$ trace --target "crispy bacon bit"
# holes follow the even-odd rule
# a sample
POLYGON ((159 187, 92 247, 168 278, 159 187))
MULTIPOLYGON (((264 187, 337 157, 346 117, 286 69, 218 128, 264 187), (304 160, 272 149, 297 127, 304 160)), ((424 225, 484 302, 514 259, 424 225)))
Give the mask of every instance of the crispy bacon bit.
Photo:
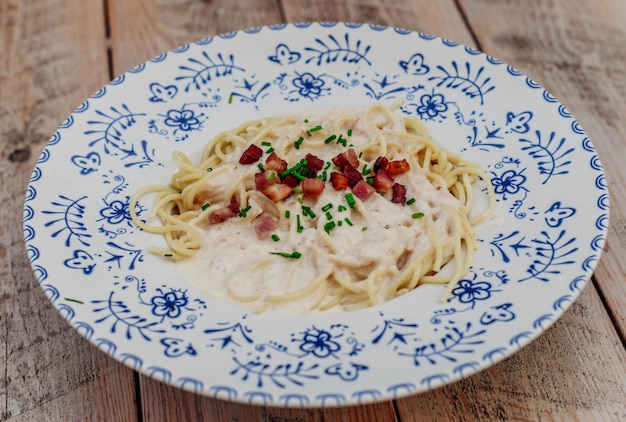
POLYGON ((394 180, 385 170, 381 169, 375 173, 373 181, 376 191, 381 192, 386 192, 390 190, 394 184, 394 180))
POLYGON ((286 170, 288 165, 286 161, 282 159, 273 151, 266 159, 265 166, 265 171, 274 171, 277 173, 279 173, 286 170))
POLYGON ((268 172, 260 172, 255 174, 255 186, 256 190, 260 191, 264 191, 267 187, 279 181, 278 175, 276 173, 268 172), (275 175, 271 178, 272 173, 275 175))
POLYGON ((410 171, 410 166, 406 159, 402 159, 404 160, 398 160, 390 161, 387 166, 386 171, 392 176, 393 176, 410 171))
POLYGON ((337 172, 332 172, 330 176, 330 180, 335 190, 343 190, 347 188, 348 186, 348 178, 342 174, 337 172))
POLYGON ((316 177, 318 172, 322 169, 324 165, 324 161, 318 157, 310 153, 305 156, 307 163, 304 167, 310 171, 310 177, 316 177))
POLYGON ((276 219, 267 213, 263 212, 253 219, 251 222, 255 230, 257 237, 262 240, 268 238, 272 232, 278 228, 278 223, 276 219))
POLYGON ((344 153, 345 157, 347 161, 352 167, 357 168, 359 167, 359 159, 356 153, 353 148, 348 148, 344 153))
POLYGON ((374 172, 378 172, 380 170, 386 170, 389 163, 389 161, 386 157, 382 156, 380 156, 375 160, 374 167, 374 172))
POLYGON ((367 182, 361 179, 352 189, 352 193, 356 196, 363 201, 367 199, 371 194, 375 192, 375 188, 367 183, 367 182))
POLYGON ((398 183, 395 183, 392 188, 392 197, 391 202, 396 203, 403 205, 407 204, 406 203, 406 190, 405 186, 398 183))
POLYGON ((216 224, 221 223, 225 221, 230 218, 235 217, 239 211, 236 213, 232 210, 230 206, 226 206, 221 208, 220 208, 210 212, 208 216, 208 219, 211 224, 216 224))
POLYGON ((331 160, 335 166, 336 166, 340 169, 343 169, 348 163, 344 153, 339 154, 333 158, 331 160))
POLYGON ((257 162, 261 157, 263 152, 261 148, 256 145, 251 144, 243 153, 239 161, 240 164, 248 165, 257 162))
POLYGON ((325 187, 325 183, 322 179, 318 178, 306 178, 302 183, 302 189, 304 196, 317 197, 321 194, 325 187))
POLYGON ((291 174, 286 175, 282 177, 282 182, 288 186, 292 188, 294 188, 300 184, 300 180, 296 177, 291 174))
POLYGON ((275 183, 268 186, 262 190, 262 193, 275 202, 279 202, 287 197, 292 193, 293 189, 289 186, 285 184, 281 183, 275 183))
POLYGON ((348 184, 352 189, 359 181, 363 180, 363 178, 362 174, 358 170, 351 166, 351 165, 348 164, 344 167, 343 172, 344 176, 348 179, 348 184))

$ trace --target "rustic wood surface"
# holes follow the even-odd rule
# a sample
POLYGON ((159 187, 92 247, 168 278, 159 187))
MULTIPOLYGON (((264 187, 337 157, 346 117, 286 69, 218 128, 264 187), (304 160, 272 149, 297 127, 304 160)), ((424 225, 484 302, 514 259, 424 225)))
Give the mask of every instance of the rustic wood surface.
POLYGON ((0 421, 176 421, 280 421, 549 420, 626 420, 626 171, 622 163, 626 153, 626 24, 626 3, 622 0, 524 0, 244 0, 0 0, 0 175, 2 210, 0 214, 0 421), (606 247, 591 282, 564 316, 535 341, 501 363, 461 381, 424 394, 374 405, 327 409, 283 409, 233 404, 184 392, 138 374, 111 359, 84 340, 54 310, 32 274, 24 246, 21 225, 23 198, 33 165, 50 136, 85 98, 118 74, 158 54, 191 41, 224 32, 275 23, 319 20, 364 22, 391 25, 435 34, 482 50, 509 63, 543 85, 570 110, 585 129, 600 154, 608 178, 611 197, 611 221, 606 247))

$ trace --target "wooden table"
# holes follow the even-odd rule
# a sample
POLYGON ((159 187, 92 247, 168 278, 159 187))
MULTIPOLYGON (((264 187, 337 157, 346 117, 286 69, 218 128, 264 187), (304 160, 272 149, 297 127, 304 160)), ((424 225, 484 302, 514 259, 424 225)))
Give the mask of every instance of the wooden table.
POLYGON ((312 421, 513 420, 626 420, 626 166, 626 2, 622 0, 384 0, 46 0, 0 0, 0 176, 2 209, 0 219, 0 421, 138 420, 312 421), (356 21, 389 25, 435 34, 482 50, 514 66, 548 89, 577 117, 598 150, 606 172, 611 193, 611 220, 607 245, 590 284, 563 317, 535 341, 505 361, 457 383, 405 399, 365 406, 327 409, 280 409, 233 404, 184 392, 148 378, 106 356, 72 330, 50 304, 31 271, 24 245, 21 226, 23 198, 33 165, 51 135, 85 98, 120 73, 162 52, 197 39, 229 31, 275 23, 319 20, 356 21))

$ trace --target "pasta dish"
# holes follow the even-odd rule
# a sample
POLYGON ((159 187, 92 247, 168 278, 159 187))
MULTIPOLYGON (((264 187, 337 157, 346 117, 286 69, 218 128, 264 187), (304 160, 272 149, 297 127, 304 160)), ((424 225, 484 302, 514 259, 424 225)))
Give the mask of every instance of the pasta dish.
POLYGON ((168 185, 150 185, 139 190, 130 200, 131 215, 135 224, 147 232, 163 234, 167 245, 166 249, 152 248, 152 252, 174 260, 185 279, 211 296, 244 304, 258 312, 286 309, 296 312, 358 309, 381 303, 408 292, 425 283, 444 284, 442 299, 447 298, 457 282, 468 272, 477 243, 473 227, 484 220, 494 206, 493 190, 488 179, 479 166, 437 145, 418 118, 400 114, 394 107, 374 104, 360 109, 322 109, 248 121, 236 128, 219 134, 208 143, 197 164, 181 152, 174 152, 173 158, 178 167, 168 185), (137 204, 147 193, 156 196, 148 217, 137 216, 137 204), (475 192, 486 192, 490 205, 485 210, 474 210, 475 192), (449 262, 451 269, 440 271, 449 262))

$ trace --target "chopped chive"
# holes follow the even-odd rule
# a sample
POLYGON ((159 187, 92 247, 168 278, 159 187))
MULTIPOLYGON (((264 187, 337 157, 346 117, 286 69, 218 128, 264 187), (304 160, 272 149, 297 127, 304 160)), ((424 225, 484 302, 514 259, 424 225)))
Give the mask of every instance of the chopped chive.
POLYGON ((349 226, 353 226, 353 224, 349 218, 345 218, 344 220, 349 226))
POLYGON ((229 96, 228 103, 231 104, 233 100, 233 94, 235 93, 231 93, 229 96))
MULTIPOLYGON (((301 174, 297 172, 292 173, 292 175, 300 181, 303 181, 306 177, 301 174)), ((301 191, 300 193, 302 193, 301 191)))
POLYGON ((297 232, 301 234, 304 228, 301 224, 300 217, 299 213, 297 216, 297 232))
POLYGON ((374 177, 370 177, 366 178, 366 181, 369 185, 374 186, 374 177))
POLYGON ((296 251, 292 253, 282 252, 270 252, 270 254, 277 255, 282 257, 289 258, 297 259, 301 257, 301 253, 300 253, 296 251))
POLYGON ((251 208, 251 206, 249 205, 244 208, 240 210, 239 215, 241 217, 246 217, 247 213, 251 208))
POLYGON ((300 162, 292 167, 285 170, 280 173, 279 174, 280 177, 283 177, 288 174, 293 174, 302 167, 306 165, 307 164, 307 160, 303 158, 300 162))
POLYGON ((271 237, 272 239, 272 240, 276 242, 280 240, 280 237, 278 235, 274 234, 273 233, 271 237))
POLYGON ((361 228, 363 229, 362 230, 363 232, 367 230, 367 227, 365 226, 361 228))
POLYGON ((330 230, 334 228, 336 225, 337 224, 333 221, 329 221, 329 222, 325 224, 324 229, 326 232, 326 233, 330 234, 330 230))
POLYGON ((309 121, 309 120, 305 118, 304 121, 304 123, 308 123, 309 121))
POLYGON ((329 161, 327 162, 326 163, 326 164, 324 168, 324 170, 328 170, 332 164, 332 163, 333 162, 329 161))
POLYGON ((275 178, 276 174, 274 171, 271 171, 268 177, 268 180, 273 180, 275 178))
POLYGON ((271 147, 267 149, 266 152, 268 154, 270 154, 276 150, 272 147, 271 147))
POLYGON ((356 202, 353 195, 350 193, 349 193, 345 195, 345 198, 347 202, 351 209, 354 209, 356 205, 356 202))
POLYGON ((171 257, 174 255, 170 253, 165 253, 164 256, 167 257, 171 257))
POLYGON ((337 144, 341 144, 342 145, 345 147, 347 146, 347 142, 345 138, 344 139, 342 135, 341 134, 337 140, 337 144))
POLYGON ((309 130, 307 130, 306 133, 308 137, 311 137, 311 131, 309 130))
POLYGON ((342 222, 340 219, 337 223, 338 226, 341 227, 343 223, 342 222))
POLYGON ((264 171, 264 167, 263 163, 258 163, 258 165, 257 165, 260 170, 263 171, 264 171))
POLYGON ((265 141, 261 142, 261 145, 264 146, 270 146, 272 145, 271 142, 267 141, 265 141))
POLYGON ((333 207, 332 203, 328 203, 321 208, 324 212, 328 211, 333 207))
POLYGON ((65 300, 68 301, 77 303, 82 304, 84 304, 84 302, 76 299, 68 298, 66 296, 65 300))
POLYGON ((310 132, 312 132, 317 131, 322 129, 322 126, 321 125, 317 125, 317 126, 310 128, 310 132))
POLYGON ((368 168, 366 163, 363 168, 362 174, 365 176, 371 173, 371 169, 368 168))
POLYGON ((339 205, 337 209, 340 212, 346 211, 348 209, 343 205, 339 205))
POLYGON ((211 172, 214 170, 212 169, 214 168, 210 167, 206 169, 207 172, 211 172))
POLYGON ((330 136, 325 139, 324 143, 327 144, 331 143, 331 142, 337 138, 337 136, 333 134, 333 135, 330 136))
POLYGON ((290 217, 290 210, 286 210, 285 213, 285 218, 289 219, 290 217))
POLYGON ((316 216, 315 214, 310 207, 306 206, 302 206, 303 214, 308 217, 313 218, 316 216))
POLYGON ((347 136, 352 136, 352 129, 350 129, 352 128, 348 129, 347 134, 347 136))
POLYGON ((419 213, 415 213, 410 216, 414 219, 418 219, 423 218, 425 214, 421 212, 417 212, 419 213))
POLYGON ((385 224, 385 229, 389 229, 390 227, 391 226, 387 224, 386 226, 385 224))
POLYGON ((323 169, 321 177, 324 182, 326 182, 328 178, 327 172, 328 171, 324 170, 323 169))
POLYGON ((298 188, 294 188, 293 191, 294 193, 298 194, 302 194, 303 192, 302 190, 298 188))
POLYGON ((409 198, 411 199, 407 200, 406 204, 409 205, 410 205, 416 202, 415 198, 409 198))
POLYGON ((325 214, 327 219, 330 220, 334 219, 333 218, 332 214, 328 211, 325 214))
POLYGON ((206 204, 202 205, 202 211, 203 211, 210 207, 210 203, 204 203, 206 204))
POLYGON ((298 149, 299 149, 304 139, 303 137, 299 137, 299 138, 294 144, 295 148, 298 149))
POLYGON ((363 154, 363 151, 361 151, 358 156, 359 159, 361 159, 363 154))

